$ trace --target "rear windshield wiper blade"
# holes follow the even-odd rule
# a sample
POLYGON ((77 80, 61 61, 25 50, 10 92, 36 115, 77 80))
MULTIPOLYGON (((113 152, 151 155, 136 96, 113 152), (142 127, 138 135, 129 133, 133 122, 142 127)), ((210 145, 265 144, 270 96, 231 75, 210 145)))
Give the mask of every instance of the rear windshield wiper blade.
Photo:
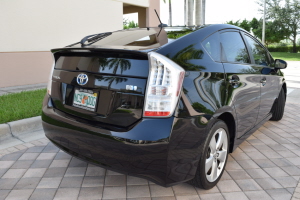
POLYGON ((101 33, 97 34, 89 35, 85 37, 79 42, 66 46, 66 47, 70 47, 75 45, 77 44, 81 44, 82 47, 91 45, 92 44, 112 34, 112 32, 104 32, 106 33, 101 33))

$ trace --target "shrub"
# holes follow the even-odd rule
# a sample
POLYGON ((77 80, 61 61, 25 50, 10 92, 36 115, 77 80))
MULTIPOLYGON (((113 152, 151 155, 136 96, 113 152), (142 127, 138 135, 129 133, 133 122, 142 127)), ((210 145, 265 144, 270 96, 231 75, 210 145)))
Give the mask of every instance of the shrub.
POLYGON ((172 39, 176 39, 188 34, 194 31, 190 29, 185 29, 187 30, 177 31, 171 31, 167 32, 168 38, 172 39))
MULTIPOLYGON (((293 52, 293 46, 269 46, 268 49, 270 52, 293 52)), ((297 50, 299 53, 300 49, 300 46, 297 46, 297 50)))

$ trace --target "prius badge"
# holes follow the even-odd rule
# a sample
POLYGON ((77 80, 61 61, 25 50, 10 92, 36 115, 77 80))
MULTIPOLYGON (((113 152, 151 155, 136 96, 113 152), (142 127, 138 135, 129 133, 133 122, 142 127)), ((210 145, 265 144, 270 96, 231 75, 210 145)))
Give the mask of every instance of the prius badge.
POLYGON ((130 85, 126 85, 126 90, 136 91, 137 90, 137 86, 130 85))
POLYGON ((85 85, 88 81, 88 76, 85 74, 79 74, 77 77, 77 83, 80 85, 85 85))

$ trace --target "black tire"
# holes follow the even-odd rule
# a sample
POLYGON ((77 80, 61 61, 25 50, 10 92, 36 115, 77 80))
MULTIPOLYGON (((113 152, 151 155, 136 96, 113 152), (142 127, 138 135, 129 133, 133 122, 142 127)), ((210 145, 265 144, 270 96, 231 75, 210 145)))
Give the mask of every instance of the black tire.
POLYGON ((283 88, 282 88, 276 101, 275 101, 271 110, 272 114, 272 117, 269 119, 273 121, 278 121, 282 119, 284 113, 285 101, 286 103, 285 94, 283 88))
POLYGON ((224 171, 227 161, 228 154, 229 150, 229 133, 228 128, 224 121, 220 120, 218 120, 212 127, 210 130, 203 147, 198 166, 194 179, 193 179, 188 182, 196 187, 197 187, 205 189, 211 189, 217 184, 221 177, 224 171), (218 150, 218 143, 217 143, 220 136, 221 135, 217 132, 220 130, 224 130, 227 137, 227 147, 225 143, 225 139, 222 139, 224 142, 223 146, 220 149, 222 150, 216 152, 213 157, 212 156, 213 160, 212 162, 216 163, 216 165, 212 164, 210 169, 207 173, 205 167, 206 163, 210 160, 212 154, 213 154, 211 149, 210 151, 210 144, 214 135, 215 135, 216 147, 218 150), (226 156, 222 153, 223 155, 222 161, 225 157, 224 163, 223 161, 219 163, 218 162, 219 153, 218 152, 223 152, 223 148, 225 150, 226 148, 226 156), (215 171, 217 175, 216 179, 214 179, 212 173, 214 167, 217 171, 215 171), (215 167, 213 166, 217 166, 217 169, 215 167), (212 178, 211 180, 209 181, 210 178, 212 178), (222 167, 221 165, 222 162, 222 167))

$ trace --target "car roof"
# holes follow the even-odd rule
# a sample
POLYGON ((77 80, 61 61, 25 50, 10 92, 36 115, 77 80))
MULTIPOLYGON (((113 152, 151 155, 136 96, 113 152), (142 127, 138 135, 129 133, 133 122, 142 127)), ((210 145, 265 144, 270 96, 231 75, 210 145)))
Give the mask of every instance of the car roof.
POLYGON ((99 35, 104 34, 104 36, 95 42, 87 43, 82 44, 83 39, 90 37, 90 36, 87 36, 77 43, 70 45, 65 48, 52 49, 52 51, 60 50, 75 49, 107 49, 130 50, 143 52, 156 51, 167 47, 170 45, 175 46, 182 42, 182 40, 193 40, 197 39, 197 41, 201 40, 215 32, 225 29, 233 29, 244 30, 238 27, 232 25, 226 24, 212 24, 210 25, 204 25, 199 27, 195 27, 195 31, 180 38, 176 39, 168 39, 166 30, 170 28, 175 28, 177 27, 158 28, 160 27, 144 28, 136 28, 111 32, 97 34, 91 35, 93 37, 99 35))

